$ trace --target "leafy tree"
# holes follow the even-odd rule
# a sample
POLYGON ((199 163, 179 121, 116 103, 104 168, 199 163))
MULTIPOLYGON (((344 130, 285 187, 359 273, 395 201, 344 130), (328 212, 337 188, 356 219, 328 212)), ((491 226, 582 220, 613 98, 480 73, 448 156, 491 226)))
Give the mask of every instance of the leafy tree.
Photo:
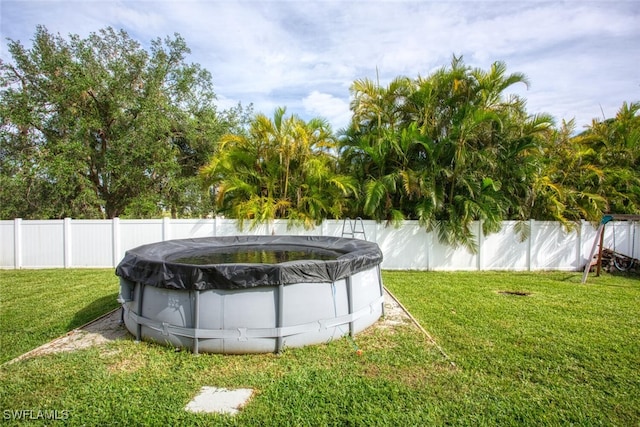
POLYGON ((561 128, 555 131, 552 137, 544 147, 541 164, 544 166, 536 177, 534 188, 535 199, 531 215, 534 218, 560 221, 568 225, 583 219, 595 222, 600 220, 604 213, 619 213, 636 214, 640 213, 640 115, 640 103, 624 103, 615 118, 602 121, 596 120, 583 132, 575 136, 575 121, 564 122, 561 128))
POLYGON ((250 220, 253 225, 279 218, 286 218, 310 228, 328 217, 339 217, 343 211, 344 197, 353 191, 354 185, 352 178, 336 174, 335 141, 329 123, 318 118, 306 122, 295 115, 286 116, 285 108, 277 108, 272 119, 262 114, 255 115, 245 133, 228 133, 219 140, 219 150, 210 163, 201 169, 201 176, 205 183, 215 189, 217 211, 241 221, 250 220))
POLYGON ((555 130, 547 145, 543 148, 542 167, 539 173, 535 175, 534 186, 534 200, 531 211, 531 217, 540 220, 550 220, 559 221, 571 228, 572 224, 582 219, 599 220, 601 213, 606 207, 606 199, 600 196, 597 190, 587 183, 602 175, 603 171, 584 160, 589 154, 576 138, 572 137, 576 123, 572 120, 568 122, 563 122, 561 127, 555 130))
POLYGON ((2 146, 0 153, 1 179, 0 200, 2 217, 112 217, 129 214, 146 216, 157 215, 164 209, 183 213, 185 206, 206 202, 195 178, 195 172, 214 149, 214 142, 225 128, 213 104, 214 96, 209 73, 196 64, 186 64, 185 57, 190 52, 184 40, 177 34, 172 38, 153 40, 148 52, 124 32, 106 28, 84 39, 72 34, 68 40, 50 33, 43 27, 38 27, 31 48, 27 49, 18 41, 9 41, 8 45, 13 61, 0 63, 0 139, 2 146), (183 197, 191 192, 192 200, 183 197))
POLYGON ((602 121, 594 120, 589 128, 583 133, 576 137, 578 143, 588 151, 589 155, 587 159, 592 166, 601 170, 602 175, 592 175, 592 179, 589 183, 590 188, 598 188, 597 193, 608 201, 608 206, 605 213, 634 214, 640 213, 640 102, 630 103, 624 102, 614 118, 602 121))
MULTIPOLYGON (((471 227, 472 221, 481 220, 484 234, 498 231, 504 218, 518 213, 518 208, 523 203, 535 153, 539 140, 538 134, 545 133, 553 124, 548 116, 531 117, 526 113, 524 102, 516 96, 503 93, 514 84, 528 84, 527 77, 520 73, 507 74, 505 63, 495 62, 487 71, 466 66, 461 59, 454 56, 450 68, 442 68, 429 77, 420 79, 415 104, 420 127, 434 145, 435 163, 430 172, 436 176, 435 183, 442 195, 441 203, 436 205, 427 200, 418 207, 419 218, 426 226, 437 230, 441 240, 451 244, 462 244, 471 249, 475 249, 475 236, 471 227)), ((520 212, 519 219, 525 216, 520 212)))
POLYGON ((356 81, 352 86, 353 123, 342 139, 344 158, 343 166, 364 183, 361 211, 366 217, 394 222, 406 218, 417 218, 430 230, 436 230, 441 240, 452 245, 462 244, 474 251, 475 236, 471 225, 473 221, 482 220, 484 234, 497 231, 506 217, 525 218, 527 210, 520 207, 531 197, 529 188, 533 182, 529 174, 535 170, 541 142, 553 124, 549 116, 527 116, 523 99, 503 93, 516 83, 528 84, 526 77, 519 73, 507 74, 504 63, 496 62, 486 71, 467 67, 461 59, 454 57, 449 67, 443 67, 430 75, 412 80, 404 77, 395 78, 387 87, 381 87, 368 80, 356 81))
POLYGON ((411 133, 408 129, 403 129, 405 114, 403 110, 404 102, 411 89, 410 80, 403 77, 397 77, 386 88, 368 79, 356 80, 351 87, 352 98, 351 107, 353 114, 351 128, 344 133, 341 143, 341 155, 345 166, 361 185, 362 199, 361 213, 366 217, 396 223, 406 217, 403 208, 403 199, 410 196, 411 191, 404 193, 401 187, 410 185, 409 179, 411 175, 409 151, 414 143, 415 132, 411 133))

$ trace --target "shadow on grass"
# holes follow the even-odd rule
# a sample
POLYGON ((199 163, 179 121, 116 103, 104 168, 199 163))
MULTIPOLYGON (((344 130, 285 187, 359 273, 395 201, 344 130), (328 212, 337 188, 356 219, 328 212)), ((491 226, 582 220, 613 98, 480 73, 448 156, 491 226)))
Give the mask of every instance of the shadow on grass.
MULTIPOLYGON (((628 278, 626 279, 640 280, 640 272, 630 271, 624 271, 614 270, 608 273, 612 276, 628 278)), ((639 266, 635 268, 640 268, 640 266, 639 266)))
POLYGON ((568 274, 562 278, 559 279, 559 281, 566 282, 570 282, 581 283, 581 276, 575 273, 572 273, 568 274))
POLYGON ((117 292, 97 299, 75 313, 74 317, 72 318, 67 326, 68 330, 71 330, 79 327, 97 318, 118 307, 117 297, 118 293, 117 292))

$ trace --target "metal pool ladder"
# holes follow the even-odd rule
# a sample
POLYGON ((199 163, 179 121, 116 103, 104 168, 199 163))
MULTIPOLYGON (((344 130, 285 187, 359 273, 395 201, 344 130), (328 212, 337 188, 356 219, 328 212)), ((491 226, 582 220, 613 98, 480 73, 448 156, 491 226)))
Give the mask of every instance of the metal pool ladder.
POLYGON ((341 237, 347 237, 356 238, 356 235, 362 235, 363 240, 367 240, 366 234, 363 221, 361 217, 358 217, 352 220, 347 216, 343 221, 341 237))

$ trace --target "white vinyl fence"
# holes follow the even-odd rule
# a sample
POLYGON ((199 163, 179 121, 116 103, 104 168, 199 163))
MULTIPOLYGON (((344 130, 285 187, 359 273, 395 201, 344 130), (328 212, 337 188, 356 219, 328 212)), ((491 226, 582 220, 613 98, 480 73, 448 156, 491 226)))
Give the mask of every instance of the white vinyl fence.
MULTIPOLYGON (((276 221, 251 230, 239 231, 234 220, 216 218, 212 219, 182 219, 126 220, 116 218, 112 220, 0 220, 0 268, 8 269, 35 268, 116 267, 126 250, 145 244, 171 239, 244 234, 265 235, 318 235, 341 236, 343 224, 342 220, 329 220, 312 230, 289 228, 286 221, 276 221)), ((451 248, 440 243, 434 233, 428 233, 416 221, 407 221, 397 228, 372 221, 363 221, 367 240, 377 242, 384 254, 383 269, 451 270, 559 270, 574 271, 581 270, 585 264, 595 238, 595 230, 590 223, 584 222, 572 232, 566 232, 558 222, 529 221, 530 233, 528 239, 522 241, 515 230, 516 222, 507 221, 500 232, 482 237, 480 222, 474 225, 479 236, 479 250, 475 255, 463 248, 451 248)), ((628 221, 609 222, 605 229, 605 246, 634 258, 640 258, 640 223, 628 221)))

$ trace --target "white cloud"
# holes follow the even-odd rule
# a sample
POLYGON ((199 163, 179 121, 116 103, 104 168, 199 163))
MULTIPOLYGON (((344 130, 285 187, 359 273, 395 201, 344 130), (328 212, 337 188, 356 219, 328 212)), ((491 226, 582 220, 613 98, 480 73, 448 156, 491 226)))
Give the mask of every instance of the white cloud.
POLYGON ((559 119, 576 117, 580 126, 601 115, 600 106, 611 117, 623 102, 640 100, 640 77, 637 66, 640 61, 640 4, 636 1, 573 1, 558 2, 536 1, 414 1, 410 0, 350 1, 311 0, 306 1, 148 0, 126 1, 2 0, 0 7, 3 59, 7 58, 4 38, 18 39, 28 45, 37 24, 44 24, 51 32, 87 34, 107 26, 122 28, 146 46, 151 39, 181 33, 193 51, 188 61, 199 63, 211 72, 220 106, 253 103, 256 111, 271 115, 276 106, 286 106, 289 113, 325 116, 338 129, 348 122, 349 85, 356 79, 366 77, 375 79, 377 70, 382 85, 399 75, 415 77, 449 64, 452 54, 463 55, 467 65, 485 68, 498 59, 505 61, 510 72, 522 72, 530 77, 531 89, 515 88, 527 99, 530 113, 549 112, 559 119))
POLYGON ((331 122, 335 131, 346 127, 350 121, 351 115, 349 108, 349 103, 342 99, 326 93, 321 93, 317 91, 313 91, 303 99, 302 104, 306 112, 312 116, 317 116, 325 118, 331 122))

